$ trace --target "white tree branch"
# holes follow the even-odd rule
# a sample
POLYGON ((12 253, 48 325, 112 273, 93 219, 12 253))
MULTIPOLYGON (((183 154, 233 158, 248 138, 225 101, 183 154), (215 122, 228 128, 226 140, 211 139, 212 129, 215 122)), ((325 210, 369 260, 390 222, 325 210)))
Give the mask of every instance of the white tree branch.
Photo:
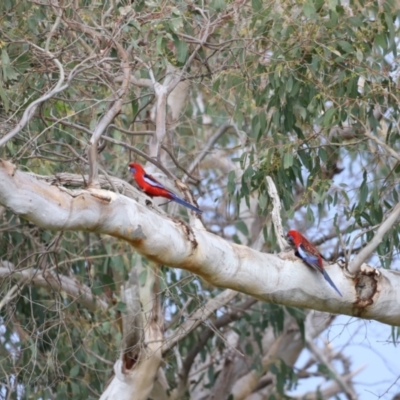
POLYGON ((31 268, 20 270, 16 270, 10 267, 10 263, 7 263, 0 261, 0 282, 9 279, 18 282, 19 285, 28 284, 53 290, 59 292, 63 291, 69 296, 93 312, 99 309, 106 311, 110 306, 103 300, 93 295, 90 288, 76 280, 59 274, 55 274, 50 271, 43 271, 31 268))
POLYGON ((378 145, 382 147, 388 153, 393 157, 399 161, 400 161, 400 155, 392 148, 377 137, 372 134, 367 130, 365 130, 364 135, 368 137, 368 138, 372 140, 378 145))
MULTIPOLYGON (((333 381, 323 389, 321 389, 318 391, 310 392, 296 396, 290 396, 294 399, 305 400, 310 400, 329 399, 334 396, 341 392, 340 384, 336 381, 333 381)), ((354 371, 346 375, 342 376, 342 380, 351 384, 353 377, 355 376, 364 369, 364 366, 358 368, 354 371)), ((353 397, 350 399, 354 400, 358 399, 358 395, 357 397, 353 397)))
POLYGON ((87 231, 114 236, 129 242, 137 251, 157 263, 187 270, 200 276, 211 284, 249 294, 263 301, 290 306, 301 307, 377 320, 391 325, 400 325, 400 274, 394 271, 362 269, 354 280, 345 276, 337 264, 327 266, 329 275, 343 293, 343 298, 338 297, 320 276, 302 264, 291 252, 275 255, 258 252, 247 247, 228 242, 212 233, 190 227, 181 221, 157 214, 127 197, 98 189, 65 192, 58 187, 51 186, 15 169, 11 163, 0 160, 0 203, 28 220, 45 229, 87 231))
POLYGON ((7 134, 3 136, 0 140, 0 147, 6 143, 21 131, 24 127, 30 120, 33 116, 35 112, 38 105, 49 99, 58 93, 66 89, 68 85, 63 85, 65 78, 65 74, 64 69, 62 65, 59 60, 55 58, 53 54, 37 46, 33 46, 43 52, 52 59, 52 60, 56 65, 59 71, 60 76, 56 86, 54 88, 38 98, 31 103, 29 105, 25 110, 22 117, 15 127, 7 134))
POLYGON ((266 177, 268 188, 268 193, 272 200, 273 206, 272 215, 272 219, 279 246, 282 251, 289 246, 284 238, 284 234, 282 224, 280 213, 281 209, 281 202, 277 191, 276 186, 273 180, 270 176, 266 177))
POLYGON ((65 74, 64 69, 62 65, 58 59, 56 59, 52 53, 48 52, 30 42, 30 45, 43 52, 52 59, 52 60, 56 65, 58 67, 60 76, 58 82, 54 88, 38 98, 31 103, 29 105, 25 110, 20 120, 14 128, 0 139, 0 147, 6 143, 21 131, 30 120, 33 116, 35 112, 38 105, 49 99, 68 88, 72 81, 74 77, 84 69, 88 68, 88 66, 82 67, 82 65, 86 65, 89 60, 96 56, 91 56, 87 58, 73 68, 69 75, 67 82, 63 85, 65 78, 65 74))
POLYGON ((125 370, 122 360, 118 359, 114 366, 115 375, 109 385, 101 396, 100 400, 146 400, 153 388, 154 383, 162 358, 161 347, 162 349, 162 333, 158 325, 152 322, 147 325, 144 332, 145 344, 141 351, 138 363, 132 370, 125 370))
POLYGON ((231 301, 238 293, 235 291, 229 289, 224 291, 218 295, 214 298, 210 299, 205 305, 199 308, 182 324, 179 327, 169 338, 166 338, 163 348, 163 352, 171 349, 185 337, 189 334, 201 324, 209 318, 211 314, 231 301))

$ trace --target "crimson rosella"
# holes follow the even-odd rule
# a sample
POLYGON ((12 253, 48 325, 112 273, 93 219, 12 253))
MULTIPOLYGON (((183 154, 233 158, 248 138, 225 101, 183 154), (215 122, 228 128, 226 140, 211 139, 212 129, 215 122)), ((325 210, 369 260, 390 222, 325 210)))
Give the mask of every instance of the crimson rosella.
POLYGON ((177 196, 177 195, 167 189, 151 175, 147 174, 141 165, 137 163, 131 162, 129 165, 130 170, 133 174, 134 179, 142 191, 151 197, 163 197, 167 199, 172 200, 196 212, 201 214, 203 210, 201 210, 177 196))
POLYGON ((327 273, 324 268, 321 254, 319 252, 314 245, 309 242, 302 234, 295 230, 289 230, 287 234, 287 239, 289 243, 295 250, 295 255, 300 258, 301 258, 303 262, 320 272, 321 272, 325 279, 340 296, 342 296, 341 292, 337 288, 327 273))

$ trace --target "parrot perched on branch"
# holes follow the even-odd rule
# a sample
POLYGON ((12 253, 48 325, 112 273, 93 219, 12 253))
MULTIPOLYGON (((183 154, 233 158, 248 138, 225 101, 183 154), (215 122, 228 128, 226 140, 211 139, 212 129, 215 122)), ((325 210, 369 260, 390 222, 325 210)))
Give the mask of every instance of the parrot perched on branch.
POLYGON ((289 243, 295 250, 295 255, 301 259, 304 263, 318 271, 323 275, 325 279, 338 294, 342 296, 341 292, 337 288, 325 270, 323 264, 322 256, 314 245, 307 240, 302 234, 295 230, 289 230, 287 234, 287 239, 289 243))
POLYGON ((129 165, 130 170, 133 174, 133 177, 140 188, 146 194, 151 197, 163 197, 167 199, 172 200, 200 214, 202 213, 202 210, 194 206, 186 201, 182 199, 172 192, 166 188, 152 176, 147 174, 141 165, 137 163, 131 162, 129 165))

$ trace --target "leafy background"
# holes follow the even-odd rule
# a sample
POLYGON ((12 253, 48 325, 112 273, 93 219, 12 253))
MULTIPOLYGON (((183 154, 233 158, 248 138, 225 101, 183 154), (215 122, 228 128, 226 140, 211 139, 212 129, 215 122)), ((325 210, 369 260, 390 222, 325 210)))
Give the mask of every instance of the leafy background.
MULTIPOLYGON (((120 88, 121 66, 115 44, 119 44, 129 53, 131 70, 137 80, 149 78, 150 69, 159 83, 185 67, 184 81, 190 85, 180 109, 176 98, 169 106, 167 151, 162 154, 162 164, 180 177, 207 145, 212 143, 207 154, 191 173, 191 187, 205 213, 203 219, 207 229, 231 241, 256 246, 261 236, 264 252, 279 252, 270 219, 271 204, 264 176, 272 176, 283 204, 282 217, 286 228, 295 227, 319 244, 328 260, 348 259, 374 236, 374 232, 399 199, 399 134, 398 3, 394 1, 373 2, 363 1, 234 1, 214 0, 201 7, 195 2, 136 1, 61 1, 56 4, 23 0, 3 0, 0 4, 0 103, 1 135, 11 130, 29 104, 56 85, 60 72, 45 49, 60 61, 68 77, 75 67, 80 69, 67 88, 40 105, 26 127, 0 151, 0 156, 16 163, 21 170, 47 176, 67 172, 82 176, 88 174, 87 145, 92 131, 110 105, 113 94, 120 88), (213 144, 213 136, 218 130, 222 132, 213 144)), ((83 232, 49 233, 0 208, 0 257, 18 270, 31 268, 42 273, 76 278, 108 303, 108 310, 89 309, 65 293, 3 275, 0 282, 2 297, 11 293, 11 298, 1 304, 1 393, 4 398, 97 398, 104 388, 121 345, 120 317, 124 310, 119 289, 133 267, 138 269, 139 285, 145 285, 152 265, 121 241, 83 232)), ((213 331, 199 351, 198 362, 205 368, 192 379, 189 391, 194 397, 201 390, 210 391, 216 384, 228 346, 226 337, 230 331, 236 332, 246 364, 242 373, 254 370, 265 376, 260 357, 267 351, 263 343, 268 327, 278 336, 292 320, 302 334, 305 312, 258 302, 250 305, 236 321, 222 327, 220 335, 213 331)), ((101 173, 131 181, 126 166, 132 158, 146 163, 134 150, 146 151, 154 129, 154 88, 132 84, 121 113, 106 130, 100 156, 101 173)), ((161 267, 159 275, 167 335, 219 291, 186 272, 161 267)), ((268 366, 273 378, 262 398, 280 398, 305 378, 316 375, 331 381, 332 375, 322 365, 299 368, 294 362, 286 364, 278 361, 268 366)), ((398 269, 399 225, 394 225, 370 260, 377 267, 398 269)), ((178 344, 178 353, 184 358, 210 327, 205 323, 178 344)), ((172 352, 166 356, 164 369, 170 389, 177 386, 178 358, 172 352)), ((217 312, 208 325, 246 302, 246 296, 239 296, 217 312)), ((398 330, 394 327, 384 339, 397 343, 398 330)), ((349 321, 333 324, 347 330, 349 321)), ((186 218, 185 211, 175 209, 180 218, 186 218)))

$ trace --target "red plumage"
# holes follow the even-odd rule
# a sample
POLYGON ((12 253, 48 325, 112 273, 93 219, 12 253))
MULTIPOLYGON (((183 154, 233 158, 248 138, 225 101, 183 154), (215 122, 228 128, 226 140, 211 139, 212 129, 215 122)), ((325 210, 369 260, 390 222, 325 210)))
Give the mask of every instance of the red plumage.
POLYGON ((152 176, 146 173, 144 169, 141 165, 137 163, 131 162, 129 165, 130 169, 133 174, 133 177, 141 190, 149 196, 152 197, 162 197, 167 199, 172 200, 198 213, 202 213, 202 211, 196 207, 186 201, 182 199, 174 193, 165 188, 165 187, 152 176))
POLYGON ((323 265, 323 261, 322 257, 320 253, 314 245, 310 242, 299 232, 295 230, 289 230, 287 234, 287 239, 290 244, 294 247, 296 256, 303 260, 303 262, 310 266, 316 270, 322 273, 325 279, 333 288, 340 296, 342 296, 341 292, 337 288, 325 270, 323 265))
POLYGON ((152 176, 146 173, 144 169, 140 164, 131 162, 129 165, 130 168, 133 173, 133 176, 138 185, 145 193, 151 197, 163 197, 172 200, 172 196, 170 191, 169 191, 159 182, 152 176))
MULTIPOLYGON (((324 269, 323 268, 323 262, 322 257, 317 248, 310 242, 299 232, 295 230, 289 230, 287 235, 289 242, 293 242, 292 246, 298 251, 301 245, 311 260, 312 258, 315 261, 309 264, 305 259, 307 264, 320 270, 324 269)), ((301 256, 298 257, 302 258, 301 256)))

